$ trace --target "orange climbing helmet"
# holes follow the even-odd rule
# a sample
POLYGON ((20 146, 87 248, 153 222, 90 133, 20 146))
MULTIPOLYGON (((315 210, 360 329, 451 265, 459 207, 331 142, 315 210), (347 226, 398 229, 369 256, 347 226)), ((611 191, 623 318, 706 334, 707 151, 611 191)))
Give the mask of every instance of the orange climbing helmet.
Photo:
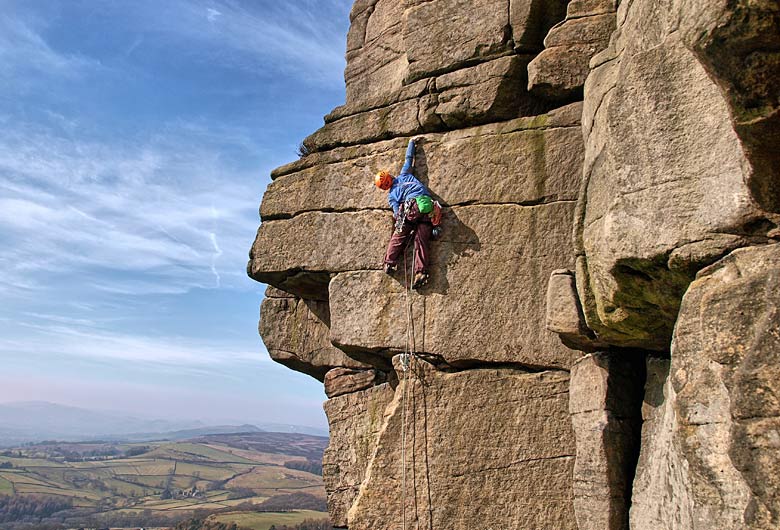
POLYGON ((382 170, 376 174, 374 181, 375 185, 379 188, 386 191, 390 189, 393 180, 393 176, 389 172, 382 170))

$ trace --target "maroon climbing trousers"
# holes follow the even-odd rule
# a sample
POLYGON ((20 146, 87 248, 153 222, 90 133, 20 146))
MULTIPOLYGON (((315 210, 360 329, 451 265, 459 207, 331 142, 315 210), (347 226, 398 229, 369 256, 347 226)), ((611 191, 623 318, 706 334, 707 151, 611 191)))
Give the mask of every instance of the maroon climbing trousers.
POLYGON ((414 267, 414 273, 423 272, 428 272, 429 254, 429 246, 433 228, 428 214, 420 214, 416 201, 412 201, 400 232, 396 228, 389 242, 384 262, 395 265, 406 247, 409 238, 414 233, 415 256, 414 267))

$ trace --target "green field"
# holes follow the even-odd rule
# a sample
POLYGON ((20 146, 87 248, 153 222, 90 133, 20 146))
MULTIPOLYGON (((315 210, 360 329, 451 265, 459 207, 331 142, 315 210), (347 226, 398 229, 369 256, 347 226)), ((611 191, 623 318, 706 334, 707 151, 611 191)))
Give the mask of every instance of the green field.
POLYGON ((307 519, 324 519, 328 517, 328 513, 304 510, 298 511, 279 513, 253 513, 241 512, 227 513, 216 515, 212 515, 209 520, 227 524, 236 523, 238 526, 254 530, 267 530, 273 525, 287 525, 291 526, 299 523, 307 519))
MULTIPOLYGON (((0 494, 36 494, 70 499, 74 506, 94 509, 96 513, 143 513, 145 509, 155 513, 178 514, 201 509, 213 511, 230 509, 242 504, 258 504, 276 495, 302 492, 324 499, 325 494, 321 476, 284 467, 285 462, 304 461, 312 448, 291 445, 289 455, 281 447, 278 452, 269 452, 266 441, 262 451, 253 451, 251 444, 237 442, 234 434, 223 444, 209 437, 208 442, 150 442, 143 445, 143 453, 136 456, 99 457, 91 460, 71 462, 56 453, 56 446, 20 448, 5 452, 6 456, 0 456, 0 464, 9 463, 14 467, 0 470, 0 494), (53 456, 46 458, 46 450, 51 451, 53 456)), ((250 524, 240 523, 249 528, 266 528, 271 525, 313 517, 323 518, 323 512, 302 512, 276 514, 261 514, 250 524)), ((124 456, 132 445, 125 444, 116 453, 124 456)), ((252 518, 253 513, 239 513, 241 519, 252 518)), ((69 444, 70 452, 77 445, 69 444)))

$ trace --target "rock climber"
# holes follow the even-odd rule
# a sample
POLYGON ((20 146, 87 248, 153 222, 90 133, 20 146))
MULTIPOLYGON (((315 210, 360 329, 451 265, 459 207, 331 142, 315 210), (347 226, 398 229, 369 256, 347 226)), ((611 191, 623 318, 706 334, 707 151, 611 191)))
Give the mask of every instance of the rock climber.
POLYGON ((434 213, 434 203, 427 188, 413 174, 415 155, 415 144, 421 142, 422 138, 409 140, 404 164, 398 176, 394 178, 388 171, 382 170, 375 177, 375 185, 385 191, 389 190, 388 201, 393 210, 394 232, 389 242, 384 260, 384 272, 390 275, 397 270, 398 259, 404 251, 410 237, 414 235, 415 254, 413 288, 418 289, 427 283, 429 276, 428 266, 429 262, 429 245, 434 228, 432 220, 434 213))

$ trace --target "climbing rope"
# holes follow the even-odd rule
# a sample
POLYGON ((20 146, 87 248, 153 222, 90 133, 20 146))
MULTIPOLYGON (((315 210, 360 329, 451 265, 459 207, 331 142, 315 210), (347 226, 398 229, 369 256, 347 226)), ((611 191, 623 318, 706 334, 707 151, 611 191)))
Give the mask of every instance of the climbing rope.
MULTIPOLYGON (((412 358, 416 347, 414 334, 413 317, 410 296, 411 285, 409 281, 409 275, 407 254, 408 246, 414 238, 411 235, 404 251, 404 275, 405 299, 407 322, 405 347, 401 362, 403 374, 402 409, 402 492, 401 500, 402 508, 402 530, 406 530, 406 444, 407 400, 409 381, 409 371, 412 358)), ((416 259, 416 246, 414 246, 412 268, 416 259)))

